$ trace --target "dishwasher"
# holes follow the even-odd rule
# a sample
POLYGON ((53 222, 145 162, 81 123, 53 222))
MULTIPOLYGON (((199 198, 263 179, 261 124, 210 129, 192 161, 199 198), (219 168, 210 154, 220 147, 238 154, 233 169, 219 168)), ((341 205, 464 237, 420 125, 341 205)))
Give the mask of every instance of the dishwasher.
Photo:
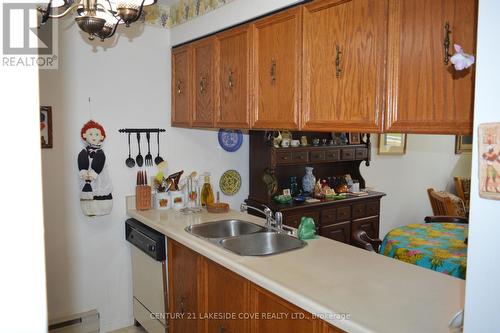
POLYGON ((168 290, 165 236, 140 222, 134 219, 128 219, 125 224, 125 232, 126 240, 132 244, 131 248, 131 252, 133 287, 133 314, 136 325, 139 324, 149 333, 167 333, 167 328, 168 290))

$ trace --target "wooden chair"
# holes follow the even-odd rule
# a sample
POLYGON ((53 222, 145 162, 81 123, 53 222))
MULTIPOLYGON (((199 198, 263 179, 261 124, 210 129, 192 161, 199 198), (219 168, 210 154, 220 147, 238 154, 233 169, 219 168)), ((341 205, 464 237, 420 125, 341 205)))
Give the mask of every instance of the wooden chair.
POLYGON ((466 217, 466 211, 464 203, 460 198, 450 193, 446 192, 438 192, 431 188, 427 190, 432 209, 435 216, 457 216, 466 217))
POLYGON ((470 199, 470 178, 458 177, 454 177, 455 188, 458 196, 462 199, 467 210, 468 210, 470 199))
POLYGON ((468 224, 468 219, 464 217, 458 216, 428 216, 424 218, 426 224, 427 223, 459 223, 468 224))
POLYGON ((363 230, 357 230, 353 235, 353 240, 352 245, 368 251, 379 253, 382 242, 380 239, 373 239, 369 237, 367 233, 363 230))

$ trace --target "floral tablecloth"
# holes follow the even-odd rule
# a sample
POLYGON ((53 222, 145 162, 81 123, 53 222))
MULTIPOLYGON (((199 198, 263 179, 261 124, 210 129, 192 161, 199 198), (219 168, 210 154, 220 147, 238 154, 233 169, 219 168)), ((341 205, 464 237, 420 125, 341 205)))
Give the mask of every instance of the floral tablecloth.
POLYGON ((468 224, 442 223, 427 223, 425 224, 412 224, 394 229, 386 235, 381 246, 380 253, 393 258, 460 278, 465 279, 466 274, 467 244, 464 242, 468 234, 468 224))

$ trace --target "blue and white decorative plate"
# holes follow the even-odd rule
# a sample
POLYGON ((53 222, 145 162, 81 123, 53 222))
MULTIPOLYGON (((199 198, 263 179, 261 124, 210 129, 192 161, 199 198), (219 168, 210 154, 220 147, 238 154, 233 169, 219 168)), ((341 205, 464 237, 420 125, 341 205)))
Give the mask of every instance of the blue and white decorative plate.
POLYGON ((229 152, 234 152, 238 150, 241 146, 243 141, 243 135, 240 130, 224 129, 220 129, 218 133, 218 140, 221 147, 225 150, 229 152))

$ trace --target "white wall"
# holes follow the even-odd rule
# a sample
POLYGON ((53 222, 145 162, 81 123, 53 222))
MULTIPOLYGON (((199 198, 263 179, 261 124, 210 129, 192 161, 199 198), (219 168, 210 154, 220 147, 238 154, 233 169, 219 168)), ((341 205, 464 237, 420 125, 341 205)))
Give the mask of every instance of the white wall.
POLYGON ((465 154, 455 155, 455 136, 447 135, 408 135, 406 155, 377 155, 378 136, 373 134, 371 167, 367 167, 362 164, 361 173, 366 181, 366 185, 378 191, 384 192, 388 195, 382 199, 381 212, 380 237, 384 237, 387 232, 396 227, 411 223, 417 223, 422 222, 424 217, 433 214, 427 195, 427 188, 431 187, 437 190, 446 190, 454 192, 453 176, 470 177, 471 154, 465 154))
POLYGON ((498 314, 498 307, 500 296, 500 289, 497 284, 500 279, 500 268, 498 264, 498 259, 500 255, 499 239, 500 231, 500 202, 479 198, 478 191, 478 142, 477 129, 479 124, 487 122, 500 122, 500 101, 498 97, 498 87, 500 83, 500 69, 498 65, 498 55, 500 51, 500 44, 490 42, 494 40, 498 41, 500 30, 498 26, 498 13, 500 13, 500 2, 493 0, 481 0, 479 4, 479 13, 478 34, 475 111, 474 127, 475 131, 472 169, 471 202, 468 260, 466 288, 465 321, 465 332, 499 332, 500 318, 498 314))
POLYGON ((197 18, 175 27, 171 31, 171 37, 172 45, 177 45, 191 40, 243 22, 295 3, 301 2, 301 0, 236 0, 228 4, 197 18))
MULTIPOLYGON (((136 169, 128 169, 124 164, 128 152, 126 135, 118 133, 118 129, 128 127, 164 127, 168 133, 161 138, 162 155, 169 163, 169 171, 212 171, 213 184, 216 189, 220 175, 229 168, 238 169, 244 181, 243 186, 236 197, 220 199, 229 202, 235 207, 248 195, 248 139, 245 135, 243 147, 237 153, 228 153, 219 148, 216 131, 204 131, 170 128, 170 50, 169 31, 155 27, 136 25, 130 28, 133 41, 122 35, 116 46, 103 50, 99 41, 89 44, 69 18, 60 22, 60 40, 59 71, 43 71, 40 76, 40 104, 53 106, 54 149, 43 150, 43 173, 49 318, 52 318, 96 308, 101 313, 101 332, 132 324, 132 293, 129 246, 124 239, 125 195, 133 195, 136 169), (88 96, 92 98, 92 115, 106 128, 107 136, 104 147, 107 163, 114 187, 114 207, 111 215, 97 218, 84 217, 81 212, 79 202, 77 155, 83 147, 79 135, 82 125, 89 119, 88 96)), ((133 155, 137 154, 137 145, 133 144, 133 155)), ((149 168, 149 175, 153 175, 155 168, 149 168)), ((145 140, 143 136, 142 140, 144 156, 145 140)))
MULTIPOLYGON (((2 273, 0 279, 0 305, 1 331, 12 333, 40 333, 47 332, 47 311, 45 273, 42 192, 40 141, 40 125, 38 95, 38 67, 6 67, 0 66, 0 93, 2 104, 2 111, 5 118, 0 134, 0 138, 3 143, 11 142, 0 158, 0 172, 2 176, 2 239, 0 243, 0 260, 2 267, 2 273)), ((11 33, 17 33, 16 37, 22 39, 22 30, 11 29, 11 33)), ((0 14, 3 18, 3 5, 4 1, 0 1, 0 14)), ((0 36, 3 36, 4 25, 0 25, 0 36)))

